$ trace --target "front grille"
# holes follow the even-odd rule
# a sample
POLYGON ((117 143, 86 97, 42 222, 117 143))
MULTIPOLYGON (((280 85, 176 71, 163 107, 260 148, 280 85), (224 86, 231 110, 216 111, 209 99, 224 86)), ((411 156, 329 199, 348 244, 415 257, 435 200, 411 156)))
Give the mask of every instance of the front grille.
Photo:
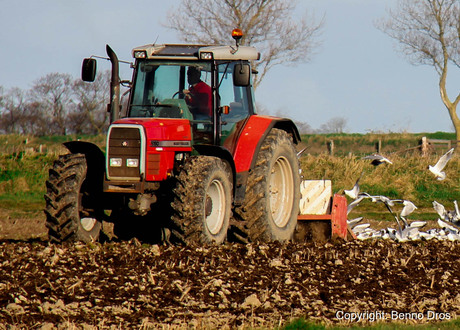
POLYGON ((108 174, 109 178, 123 178, 140 179, 141 153, 141 133, 138 128, 126 127, 113 127, 110 132, 110 135, 108 141, 108 174), (138 159, 138 167, 128 167, 127 164, 128 159, 138 159), (110 159, 121 159, 121 166, 118 167, 110 166, 110 159))

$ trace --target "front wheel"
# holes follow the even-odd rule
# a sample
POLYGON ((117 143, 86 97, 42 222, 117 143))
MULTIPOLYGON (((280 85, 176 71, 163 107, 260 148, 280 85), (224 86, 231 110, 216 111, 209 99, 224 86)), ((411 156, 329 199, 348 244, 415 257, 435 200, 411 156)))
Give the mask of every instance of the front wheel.
POLYGON ((299 210, 300 186, 299 164, 293 142, 285 131, 277 129, 273 129, 265 139, 257 156, 255 168, 251 171, 247 183, 244 203, 235 209, 238 226, 251 241, 287 241, 292 238, 297 224, 297 218, 299 210))
POLYGON ((47 227, 50 241, 58 242, 71 241, 78 241, 89 242, 98 240, 100 235, 102 225, 103 211, 98 204, 100 200, 98 197, 98 189, 91 180, 86 180, 87 172, 87 164, 85 155, 81 154, 69 154, 58 157, 60 158, 54 162, 53 168, 49 170, 49 178, 46 182, 47 192, 45 196, 46 206, 45 210, 47 227))
POLYGON ((187 244, 200 243, 209 243, 220 244, 224 242, 226 238, 231 214, 232 196, 232 186, 231 173, 228 166, 219 158, 208 156, 197 156, 188 158, 177 178, 177 186, 173 189, 174 199, 171 205, 173 209, 174 213, 172 217, 173 225, 171 232, 175 239, 187 244))

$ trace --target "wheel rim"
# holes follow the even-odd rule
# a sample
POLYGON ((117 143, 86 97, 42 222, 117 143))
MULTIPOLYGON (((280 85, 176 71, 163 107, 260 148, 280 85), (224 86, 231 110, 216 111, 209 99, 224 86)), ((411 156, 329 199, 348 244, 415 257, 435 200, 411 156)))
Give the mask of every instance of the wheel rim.
POLYGON ((291 216, 291 210, 294 197, 294 184, 292 168, 287 158, 283 157, 279 157, 276 161, 272 169, 270 177, 269 193, 270 207, 272 218, 276 226, 282 228, 288 223, 291 216))
POLYGON ((205 209, 205 222, 207 227, 209 231, 212 235, 217 235, 221 230, 224 222, 226 201, 225 198, 225 190, 223 184, 217 180, 213 180, 210 185, 207 194, 205 204, 206 204, 205 209))
POLYGON ((80 219, 80 223, 82 227, 85 231, 91 231, 94 227, 97 222, 97 219, 95 218, 89 217, 85 217, 80 219))

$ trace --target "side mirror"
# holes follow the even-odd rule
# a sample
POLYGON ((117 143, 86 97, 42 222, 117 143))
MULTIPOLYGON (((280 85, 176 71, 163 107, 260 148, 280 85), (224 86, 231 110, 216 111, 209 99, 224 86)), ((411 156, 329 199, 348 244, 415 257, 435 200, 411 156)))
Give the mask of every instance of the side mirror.
POLYGON ((250 82, 250 73, 251 75, 250 65, 246 63, 239 63, 234 65, 233 80, 234 86, 249 86, 250 82))
POLYGON ((92 82, 95 80, 96 72, 96 60, 93 58, 86 58, 83 60, 81 76, 82 80, 88 82, 92 82))

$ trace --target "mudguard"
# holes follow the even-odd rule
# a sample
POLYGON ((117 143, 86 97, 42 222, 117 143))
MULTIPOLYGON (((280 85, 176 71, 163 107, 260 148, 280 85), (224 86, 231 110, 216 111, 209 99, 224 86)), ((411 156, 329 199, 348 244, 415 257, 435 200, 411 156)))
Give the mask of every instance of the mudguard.
POLYGON ((301 139, 297 128, 293 122, 289 119, 267 116, 253 115, 248 120, 241 133, 237 142, 233 156, 237 173, 248 171, 254 167, 256 157, 265 138, 269 133, 272 128, 278 128, 284 130, 291 135, 295 144, 299 143, 301 139))
POLYGON ((63 143, 66 148, 73 154, 80 153, 85 155, 87 163, 87 181, 92 183, 95 189, 102 192, 102 188, 103 180, 105 176, 105 156, 101 149, 96 145, 92 143, 88 142, 78 141, 71 141, 63 143))
POLYGON ((233 156, 235 164, 236 173, 235 192, 235 204, 241 203, 244 199, 247 179, 249 175, 249 171, 254 168, 258 153, 265 138, 268 135, 272 128, 282 129, 292 136, 294 144, 298 144, 301 140, 300 135, 296 126, 290 119, 268 116, 253 115, 249 118, 241 132, 234 149, 233 156))

